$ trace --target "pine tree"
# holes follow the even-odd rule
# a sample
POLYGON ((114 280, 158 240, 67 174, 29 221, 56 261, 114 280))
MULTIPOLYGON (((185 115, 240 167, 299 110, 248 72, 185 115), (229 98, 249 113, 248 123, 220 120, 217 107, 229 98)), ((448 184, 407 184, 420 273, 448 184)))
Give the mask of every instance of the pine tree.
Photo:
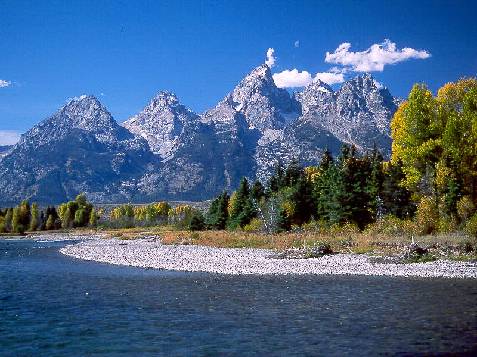
POLYGON ((298 180, 303 177, 303 170, 300 166, 298 160, 295 159, 290 162, 285 171, 283 182, 280 188, 293 186, 297 184, 298 180))
POLYGON ((416 207, 411 198, 411 193, 408 189, 404 187, 403 182, 405 178, 405 175, 402 168, 402 164, 400 160, 395 163, 389 163, 385 172, 382 194, 383 207, 385 214, 391 214, 402 219, 407 218, 411 218, 414 214, 416 207))
POLYGON ((46 222, 46 218, 45 214, 43 210, 42 209, 40 213, 40 217, 39 221, 40 223, 38 229, 38 230, 42 231, 45 230, 46 222))
POLYGON ((228 218, 228 213, 229 197, 226 191, 225 191, 217 197, 211 204, 208 211, 206 221, 207 226, 213 229, 221 230, 225 229, 228 218))
POLYGON ((295 208, 293 217, 290 217, 293 224, 301 225, 304 223, 308 222, 315 213, 317 208, 315 200, 313 198, 313 187, 311 182, 307 181, 303 174, 302 175, 291 190, 290 200, 293 204, 295 208))
POLYGON ((265 197, 265 189, 263 185, 262 185, 260 181, 256 180, 253 185, 251 189, 251 196, 257 203, 261 201, 261 199, 265 197))
POLYGON ((204 217, 200 211, 195 211, 192 215, 190 222, 188 227, 190 231, 200 231, 204 230, 206 226, 204 217))
POLYGON ((269 197, 271 193, 275 193, 285 186, 285 173, 282 166, 280 162, 275 166, 274 174, 270 177, 267 187, 267 194, 269 197))
POLYGON ((256 211, 253 203, 251 199, 249 184, 247 179, 243 178, 238 189, 235 193, 235 197, 230 212, 229 227, 233 229, 240 227, 243 227, 251 221, 251 219, 255 217, 256 211))
POLYGON ((291 228, 291 223, 289 218, 284 209, 280 208, 277 213, 278 213, 277 221, 276 224, 277 228, 276 231, 279 232, 289 231, 291 228))
POLYGON ((18 207, 19 223, 19 224, 23 226, 23 229, 27 229, 29 227, 31 216, 31 211, 29 202, 27 200, 23 200, 18 207))
POLYGON ((367 188, 366 190, 369 195, 370 199, 370 204, 369 204, 372 216, 372 218, 374 221, 383 213, 382 194, 384 179, 383 162, 383 158, 381 154, 375 144, 371 157, 371 171, 369 179, 368 177, 367 188))

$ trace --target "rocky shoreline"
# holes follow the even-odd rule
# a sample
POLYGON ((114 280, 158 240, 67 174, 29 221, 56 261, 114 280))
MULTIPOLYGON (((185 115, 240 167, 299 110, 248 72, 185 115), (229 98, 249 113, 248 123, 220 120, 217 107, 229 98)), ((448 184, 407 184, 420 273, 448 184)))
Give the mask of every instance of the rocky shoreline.
POLYGON ((477 264, 470 262, 460 262, 445 260, 423 263, 414 263, 406 264, 398 263, 376 262, 371 256, 352 254, 332 254, 317 258, 301 259, 278 259, 274 257, 274 251, 262 249, 236 248, 217 248, 189 245, 163 245, 158 239, 150 238, 126 241, 114 239, 94 239, 84 240, 76 244, 68 245, 60 249, 61 253, 75 258, 118 265, 179 271, 196 272, 205 272, 236 275, 287 275, 294 274, 301 275, 305 274, 322 275, 363 275, 409 277, 477 278, 477 264))

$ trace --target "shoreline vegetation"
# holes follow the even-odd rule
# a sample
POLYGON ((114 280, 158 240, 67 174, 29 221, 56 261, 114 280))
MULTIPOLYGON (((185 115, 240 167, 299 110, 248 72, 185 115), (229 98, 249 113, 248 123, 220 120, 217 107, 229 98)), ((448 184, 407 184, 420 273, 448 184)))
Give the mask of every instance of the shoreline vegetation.
POLYGON ((445 259, 475 261, 477 257, 477 124, 477 79, 464 79, 454 83, 449 83, 440 89, 436 97, 423 85, 415 85, 406 100, 399 107, 391 123, 391 132, 393 140, 391 161, 386 161, 377 149, 361 154, 355 147, 344 145, 339 156, 335 158, 326 149, 318 166, 303 167, 294 159, 285 168, 279 163, 265 185, 258 181, 250 182, 244 177, 237 190, 231 193, 224 191, 211 201, 207 210, 185 205, 172 206, 165 201, 144 205, 125 204, 111 207, 107 211, 88 202, 85 194, 78 195, 74 201, 40 210, 38 206, 24 201, 16 207, 0 211, 0 231, 6 234, 42 231, 72 230, 76 232, 92 229, 105 235, 122 241, 153 236, 159 237, 162 245, 199 245, 205 247, 271 249, 279 251, 282 259, 317 258, 330 255, 359 254, 375 255, 403 263, 422 263, 445 259))

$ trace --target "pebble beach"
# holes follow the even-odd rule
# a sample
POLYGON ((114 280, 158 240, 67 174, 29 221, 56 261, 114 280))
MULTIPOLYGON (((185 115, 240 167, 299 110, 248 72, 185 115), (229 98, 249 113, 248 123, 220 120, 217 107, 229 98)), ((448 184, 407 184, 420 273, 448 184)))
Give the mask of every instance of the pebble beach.
POLYGON ((102 239, 98 238, 83 240, 75 244, 68 245, 60 249, 61 253, 74 258, 111 264, 176 271, 197 272, 204 272, 235 275, 302 275, 306 274, 321 275, 369 275, 380 276, 446 278, 477 278, 477 264, 473 262, 461 262, 445 260, 439 260, 434 262, 405 264, 388 262, 384 263, 373 261, 372 257, 361 254, 338 254, 326 255, 320 258, 300 259, 275 259, 273 250, 241 248, 217 248, 189 245, 164 245, 157 239, 140 239, 134 240, 102 239))

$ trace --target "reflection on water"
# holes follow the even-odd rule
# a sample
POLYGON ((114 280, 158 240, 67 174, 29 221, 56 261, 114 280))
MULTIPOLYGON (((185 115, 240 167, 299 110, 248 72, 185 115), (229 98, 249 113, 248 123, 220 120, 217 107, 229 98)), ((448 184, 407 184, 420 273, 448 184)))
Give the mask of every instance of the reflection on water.
POLYGON ((0 355, 89 355, 94 354, 115 355, 128 354, 176 356, 193 355, 323 355, 416 354, 477 353, 477 282, 473 280, 415 279, 377 277, 357 277, 321 276, 317 277, 229 276, 200 273, 182 273, 113 266, 75 260, 57 253, 64 242, 0 241, 0 355))

